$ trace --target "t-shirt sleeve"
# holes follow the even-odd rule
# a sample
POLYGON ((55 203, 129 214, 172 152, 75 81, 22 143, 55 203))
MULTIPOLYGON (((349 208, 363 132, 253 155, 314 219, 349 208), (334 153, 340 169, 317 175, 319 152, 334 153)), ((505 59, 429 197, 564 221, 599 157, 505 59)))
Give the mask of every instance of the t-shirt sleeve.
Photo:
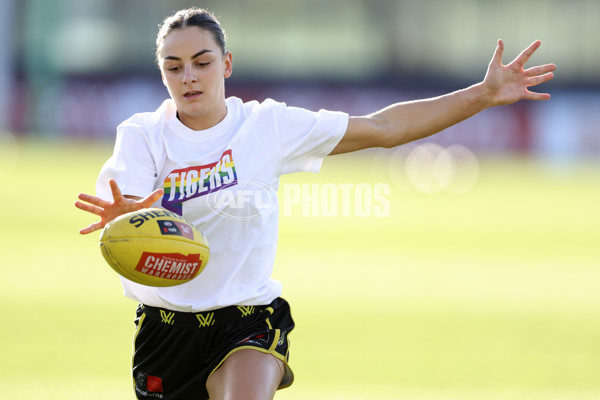
POLYGON ((127 121, 117 127, 117 136, 113 154, 101 169, 96 185, 96 192, 98 197, 112 201, 112 194, 108 181, 113 178, 117 183, 123 195, 129 195, 141 197, 145 197, 153 191, 157 176, 156 165, 144 127, 127 121))
POLYGON ((279 103, 277 113, 277 125, 276 130, 279 140, 281 156, 281 175, 300 171, 317 172, 321 169, 323 158, 329 154, 341 140, 347 129, 349 118, 347 113, 322 110, 314 112, 305 109, 287 106, 283 103, 279 103))

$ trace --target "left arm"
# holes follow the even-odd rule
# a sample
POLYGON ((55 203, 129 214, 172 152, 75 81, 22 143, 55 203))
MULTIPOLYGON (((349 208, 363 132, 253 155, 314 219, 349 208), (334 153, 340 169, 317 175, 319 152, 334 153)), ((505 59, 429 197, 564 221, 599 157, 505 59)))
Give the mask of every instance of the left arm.
POLYGON ((452 93, 433 98, 395 104, 369 115, 360 117, 351 117, 346 134, 330 154, 340 154, 371 147, 393 147, 432 135, 472 116, 489 107, 510 104, 522 99, 537 100, 545 100, 550 98, 550 94, 531 92, 527 88, 551 80, 556 66, 552 63, 523 70, 525 64, 542 42, 538 41, 533 43, 518 56, 514 61, 507 65, 502 64, 503 43, 500 39, 485 76, 482 82, 452 93))

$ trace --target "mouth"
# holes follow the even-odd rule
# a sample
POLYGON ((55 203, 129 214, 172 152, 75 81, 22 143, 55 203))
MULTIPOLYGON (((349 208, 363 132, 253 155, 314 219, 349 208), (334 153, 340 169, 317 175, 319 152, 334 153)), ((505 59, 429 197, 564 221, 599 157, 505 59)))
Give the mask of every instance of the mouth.
POLYGON ((184 93, 183 97, 187 99, 193 99, 199 97, 204 93, 200 91, 189 91, 185 93, 184 93))

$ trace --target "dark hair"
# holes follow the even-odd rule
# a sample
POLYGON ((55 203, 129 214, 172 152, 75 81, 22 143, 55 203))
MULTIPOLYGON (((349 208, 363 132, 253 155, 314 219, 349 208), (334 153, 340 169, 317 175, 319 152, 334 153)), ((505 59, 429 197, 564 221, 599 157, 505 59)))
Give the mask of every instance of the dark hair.
POLYGON ((204 9, 194 7, 187 9, 181 10, 171 16, 166 18, 159 27, 159 30, 156 41, 156 61, 158 62, 161 49, 165 38, 174 30, 181 29, 190 26, 195 26, 208 31, 213 35, 215 41, 224 55, 226 52, 225 47, 226 37, 225 33, 216 17, 211 12, 204 9))

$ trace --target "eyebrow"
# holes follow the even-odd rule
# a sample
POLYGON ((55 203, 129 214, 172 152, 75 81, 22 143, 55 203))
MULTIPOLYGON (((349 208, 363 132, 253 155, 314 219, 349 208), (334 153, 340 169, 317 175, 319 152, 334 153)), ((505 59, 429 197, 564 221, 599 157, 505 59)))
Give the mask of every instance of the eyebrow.
MULTIPOLYGON (((206 49, 205 49, 198 52, 191 57, 191 59, 193 59, 202 55, 208 52, 211 52, 212 54, 212 50, 206 49)), ((163 58, 166 60, 172 60, 181 61, 181 58, 173 56, 167 56, 163 58)))

